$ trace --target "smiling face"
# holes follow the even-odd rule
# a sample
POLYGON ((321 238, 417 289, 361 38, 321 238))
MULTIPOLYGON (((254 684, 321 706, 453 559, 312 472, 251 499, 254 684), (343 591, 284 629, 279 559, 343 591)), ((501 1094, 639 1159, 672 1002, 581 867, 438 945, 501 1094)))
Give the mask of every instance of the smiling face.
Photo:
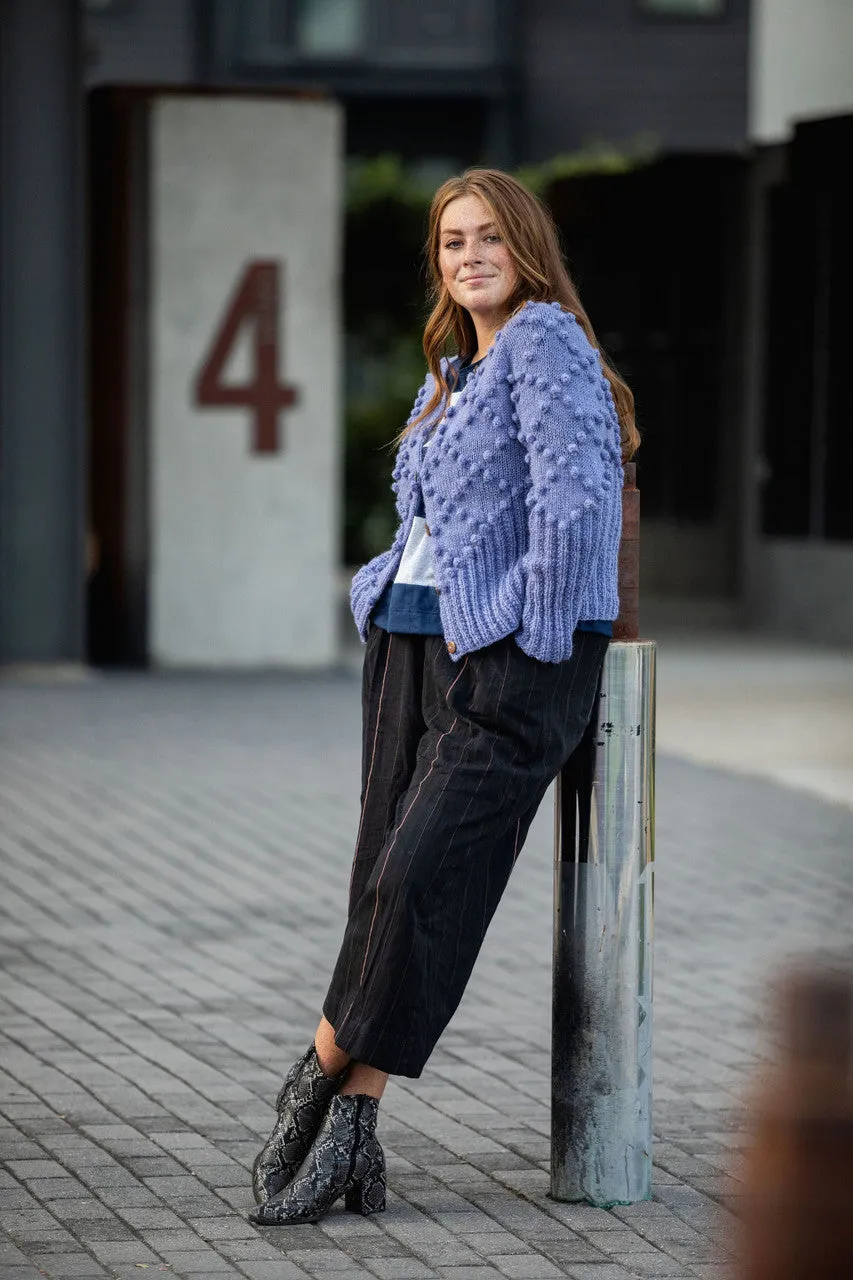
POLYGON ((499 234, 489 207, 480 197, 472 194, 458 197, 448 203, 441 216, 438 260, 441 277, 452 298, 471 313, 478 331, 482 328, 498 328, 507 314, 508 302, 518 281, 518 271, 506 245, 499 234))

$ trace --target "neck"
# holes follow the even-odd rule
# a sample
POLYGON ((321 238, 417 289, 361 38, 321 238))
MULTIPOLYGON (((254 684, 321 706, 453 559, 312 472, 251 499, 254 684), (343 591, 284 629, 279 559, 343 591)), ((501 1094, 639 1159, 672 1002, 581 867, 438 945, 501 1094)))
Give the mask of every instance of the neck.
POLYGON ((502 317, 486 316, 471 314, 477 338, 477 348, 471 362, 475 362, 485 357, 494 341, 494 337, 502 322, 502 317))

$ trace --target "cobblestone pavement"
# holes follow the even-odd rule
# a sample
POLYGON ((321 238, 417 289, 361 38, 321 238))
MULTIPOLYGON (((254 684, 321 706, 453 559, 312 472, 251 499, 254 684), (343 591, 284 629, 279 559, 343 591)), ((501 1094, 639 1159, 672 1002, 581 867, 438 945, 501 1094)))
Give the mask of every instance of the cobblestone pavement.
POLYGON ((547 1199, 551 898, 551 809, 544 804, 462 1006, 420 1081, 393 1082, 379 1115, 392 1184, 387 1214, 365 1221, 335 1209, 321 1225, 259 1232, 247 1222, 250 1162, 269 1126, 282 1071, 308 1043, 340 935, 358 792, 359 683, 345 672, 333 676, 218 678, 114 676, 71 687, 0 686, 0 906, 3 918, 0 1035, 0 1280, 136 1276, 147 1270, 186 1277, 292 1280, 308 1277, 398 1280, 573 1277, 577 1280, 714 1277, 725 1273, 735 1237, 746 1085, 761 1045, 759 1025, 764 983, 780 955, 845 941, 851 910, 852 812, 782 788, 669 758, 659 759, 656 973, 655 1195, 650 1203, 607 1211, 547 1199))

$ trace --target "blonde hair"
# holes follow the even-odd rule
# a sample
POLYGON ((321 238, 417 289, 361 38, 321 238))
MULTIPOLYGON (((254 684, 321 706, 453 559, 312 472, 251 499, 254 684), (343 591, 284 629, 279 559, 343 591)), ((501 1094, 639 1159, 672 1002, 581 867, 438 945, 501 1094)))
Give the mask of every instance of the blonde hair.
POLYGON ((430 400, 399 438, 403 437, 446 400, 452 389, 440 363, 444 353, 452 345, 463 360, 471 357, 477 350, 477 338, 471 314, 451 297, 442 279, 439 263, 441 218, 448 204, 461 196, 477 195, 487 206, 516 267, 519 279, 507 303, 507 320, 528 301, 558 302, 565 310, 572 312, 598 354, 610 386, 620 423, 623 460, 631 459, 641 440, 635 423, 633 394, 600 349, 591 324, 572 281, 560 249, 557 230, 549 211, 526 187, 506 173, 491 169, 470 169, 460 175, 449 179, 438 189, 432 201, 425 252, 430 278, 430 296, 433 306, 424 330, 423 349, 436 385, 430 400))

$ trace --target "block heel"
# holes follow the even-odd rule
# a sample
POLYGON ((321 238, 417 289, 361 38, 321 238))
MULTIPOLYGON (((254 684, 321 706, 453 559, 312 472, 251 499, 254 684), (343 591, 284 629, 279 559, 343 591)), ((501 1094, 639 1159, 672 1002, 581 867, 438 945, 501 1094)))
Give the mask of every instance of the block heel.
POLYGON ((385 1211, 386 1205, 386 1177, 384 1167, 365 1176, 360 1182, 354 1185, 345 1194, 345 1207, 347 1211, 363 1216, 367 1216, 385 1211))

